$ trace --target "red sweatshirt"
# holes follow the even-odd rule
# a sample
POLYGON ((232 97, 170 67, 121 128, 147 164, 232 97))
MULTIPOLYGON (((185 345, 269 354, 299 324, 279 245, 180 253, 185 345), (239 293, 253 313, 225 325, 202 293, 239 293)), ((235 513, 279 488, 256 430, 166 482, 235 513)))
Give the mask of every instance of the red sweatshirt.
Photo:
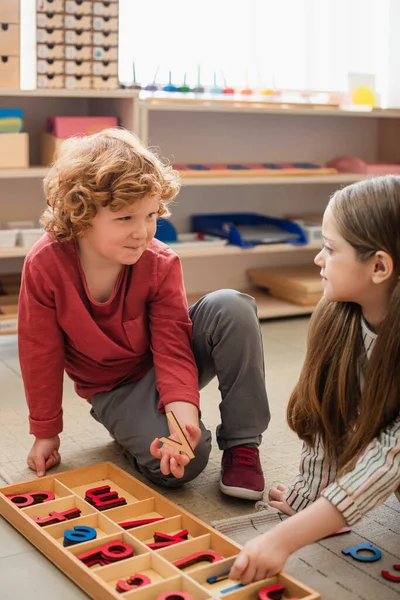
POLYGON ((180 261, 176 254, 162 242, 154 240, 135 265, 123 267, 111 297, 106 303, 100 303, 91 299, 81 267, 76 242, 57 242, 47 233, 29 252, 23 269, 18 318, 19 354, 26 396, 30 414, 30 432, 38 438, 52 437, 62 431, 62 394, 64 369, 74 382, 77 394, 89 401, 93 395, 142 378, 154 364, 160 400, 159 409, 172 401, 186 401, 199 407, 198 373, 191 347, 192 326, 189 317, 180 261))

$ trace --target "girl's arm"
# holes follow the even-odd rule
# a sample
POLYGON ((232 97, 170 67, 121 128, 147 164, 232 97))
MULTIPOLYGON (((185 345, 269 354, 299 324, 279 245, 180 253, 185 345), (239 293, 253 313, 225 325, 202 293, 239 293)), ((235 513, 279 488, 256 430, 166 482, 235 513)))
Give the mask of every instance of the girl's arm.
POLYGON ((394 422, 380 433, 368 446, 351 471, 342 476, 338 480, 323 491, 322 495, 334 505, 343 515, 348 525, 353 525, 372 509, 381 504, 394 492, 400 488, 400 415, 394 422))
POLYGON ((229 577, 240 581, 245 584, 275 575, 282 570, 286 561, 291 554, 302 547, 329 535, 342 528, 345 524, 345 520, 339 511, 325 498, 319 498, 316 502, 297 514, 287 519, 268 532, 257 537, 246 544, 232 567, 229 577))

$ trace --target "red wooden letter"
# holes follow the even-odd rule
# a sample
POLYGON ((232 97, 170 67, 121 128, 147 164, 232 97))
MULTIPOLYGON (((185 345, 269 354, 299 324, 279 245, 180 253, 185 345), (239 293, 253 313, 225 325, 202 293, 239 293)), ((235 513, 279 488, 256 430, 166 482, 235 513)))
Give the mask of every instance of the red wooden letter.
MULTIPOLYGON (((258 592, 258 600, 281 600, 282 597, 285 590, 284 586, 280 584, 275 585, 264 588, 258 592)), ((292 598, 289 600, 299 600, 296 598, 292 598)))
MULTIPOLYGON (((400 576, 397 576, 392 574, 388 571, 383 570, 381 573, 384 578, 390 581, 395 582, 400 582, 400 576)), ((400 564, 396 564, 392 566, 395 570, 400 571, 400 564)))
POLYGON ((129 545, 119 540, 117 540, 98 547, 76 556, 77 558, 83 562, 89 567, 93 566, 95 564, 104 565, 128 558, 133 556, 133 548, 129 545))
POLYGON ((207 551, 203 551, 195 553, 184 558, 182 558, 172 563, 178 568, 182 569, 188 566, 190 566, 199 562, 206 561, 212 563, 220 561, 223 557, 217 553, 208 549, 207 551))
POLYGON ((136 520, 127 521, 119 523, 117 524, 122 528, 127 530, 128 529, 137 527, 159 521, 164 519, 164 517, 158 517, 156 518, 152 518, 136 520))
POLYGON ((164 593, 159 596, 158 596, 156 600, 195 600, 193 596, 192 595, 185 592, 179 591, 173 591, 165 593, 164 593))
POLYGON ((81 514, 81 510, 78 508, 72 508, 62 512, 50 512, 48 517, 41 518, 39 517, 33 517, 33 519, 37 524, 41 526, 45 526, 53 524, 67 520, 70 520, 79 517, 81 514))
POLYGON ((111 490, 110 486, 106 485, 97 488, 93 488, 86 491, 85 496, 85 500, 95 507, 100 511, 105 510, 119 506, 127 504, 125 498, 119 497, 117 492, 111 490))
POLYGON ((29 493, 9 495, 5 496, 20 508, 24 508, 29 506, 54 500, 56 495, 50 491, 37 491, 29 493))
POLYGON ((151 583, 151 579, 148 576, 140 574, 136 574, 131 576, 125 580, 118 580, 116 586, 116 590, 121 593, 147 585, 151 583))

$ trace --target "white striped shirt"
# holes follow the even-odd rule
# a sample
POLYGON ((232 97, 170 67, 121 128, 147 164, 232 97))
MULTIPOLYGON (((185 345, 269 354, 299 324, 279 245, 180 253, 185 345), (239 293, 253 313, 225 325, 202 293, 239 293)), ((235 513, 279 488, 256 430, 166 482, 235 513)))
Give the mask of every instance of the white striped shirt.
MULTIPOLYGON (((356 463, 353 469, 337 479, 337 466, 326 459, 322 442, 318 438, 314 447, 303 444, 299 473, 286 495, 286 501, 296 511, 302 510, 320 496, 327 498, 342 514, 348 525, 353 525, 372 509, 384 502, 390 494, 396 491, 400 500, 400 414, 397 419, 372 440, 356 463)), ((361 321, 363 340, 368 360, 371 354, 377 335, 369 329, 363 318, 361 321)), ((364 385, 362 374, 360 384, 364 385)))

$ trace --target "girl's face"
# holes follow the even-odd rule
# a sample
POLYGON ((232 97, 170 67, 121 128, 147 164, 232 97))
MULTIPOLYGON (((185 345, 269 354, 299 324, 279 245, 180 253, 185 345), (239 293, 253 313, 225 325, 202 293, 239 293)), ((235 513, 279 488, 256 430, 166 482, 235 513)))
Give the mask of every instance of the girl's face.
POLYGON ((373 268, 372 264, 373 258, 360 262, 355 250, 339 233, 329 205, 324 214, 322 229, 324 241, 324 246, 314 260, 315 264, 319 266, 324 288, 324 295, 326 300, 334 302, 354 302, 363 305, 370 302, 376 289, 371 278, 373 268))
POLYGON ((138 261, 151 242, 156 232, 157 218, 157 212, 159 208, 159 201, 157 197, 148 197, 125 207, 117 212, 113 212, 107 207, 100 207, 92 222, 92 226, 83 236, 82 241, 98 259, 111 263, 122 265, 132 265, 138 261))

